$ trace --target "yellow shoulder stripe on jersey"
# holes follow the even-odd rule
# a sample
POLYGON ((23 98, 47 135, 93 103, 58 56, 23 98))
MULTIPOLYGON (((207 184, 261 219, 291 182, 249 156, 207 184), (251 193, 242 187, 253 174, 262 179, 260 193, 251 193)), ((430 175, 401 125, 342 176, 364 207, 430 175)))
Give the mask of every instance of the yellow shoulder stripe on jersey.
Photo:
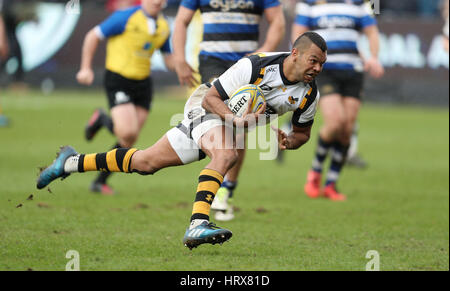
POLYGON ((306 104, 308 99, 305 97, 304 97, 300 105, 299 106, 300 109, 303 109, 306 104))
POLYGON ((312 92, 313 88, 311 87, 308 91, 306 95, 301 102, 301 104, 299 106, 300 109, 303 109, 306 104, 308 100, 306 96, 310 96, 312 92))
POLYGON ((260 72, 258 77, 254 83, 255 85, 259 85, 261 83, 265 73, 265 67, 263 68, 261 68, 260 72))
POLYGON ((254 53, 251 55, 255 55, 261 57, 266 57, 266 54, 262 53, 254 53))

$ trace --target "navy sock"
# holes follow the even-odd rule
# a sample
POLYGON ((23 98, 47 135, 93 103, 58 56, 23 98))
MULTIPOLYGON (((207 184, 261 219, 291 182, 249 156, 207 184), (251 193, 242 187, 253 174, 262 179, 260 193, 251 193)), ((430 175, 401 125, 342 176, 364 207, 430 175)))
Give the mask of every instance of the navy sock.
POLYGON ((313 160, 312 167, 313 170, 319 173, 321 173, 323 168, 323 164, 333 143, 330 142, 330 143, 323 140, 319 134, 318 143, 316 147, 315 155, 313 160))
POLYGON ((235 189, 237 185, 237 181, 234 182, 226 180, 221 184, 221 187, 223 187, 227 188, 230 192, 229 198, 231 198, 233 195, 234 190, 233 192, 234 188, 235 189))
POLYGON ((333 144, 333 151, 329 170, 327 174, 325 185, 328 185, 332 183, 336 183, 342 170, 345 163, 349 147, 349 145, 342 145, 341 143, 337 142, 333 144))

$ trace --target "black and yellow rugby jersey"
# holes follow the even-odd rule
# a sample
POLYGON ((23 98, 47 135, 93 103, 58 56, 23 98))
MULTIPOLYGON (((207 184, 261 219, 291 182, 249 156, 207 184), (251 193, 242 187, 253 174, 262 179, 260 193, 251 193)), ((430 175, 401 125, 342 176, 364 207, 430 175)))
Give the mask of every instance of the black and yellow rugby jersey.
POLYGON ((240 60, 217 79, 213 83, 221 96, 224 100, 228 99, 237 89, 244 85, 251 84, 257 85, 263 90, 267 105, 266 114, 273 114, 282 115, 290 111, 294 111, 292 122, 295 126, 304 127, 312 125, 317 108, 318 100, 320 95, 314 80, 312 83, 295 82, 295 83, 288 81, 283 72, 283 62, 290 53, 262 53, 249 56, 240 60))

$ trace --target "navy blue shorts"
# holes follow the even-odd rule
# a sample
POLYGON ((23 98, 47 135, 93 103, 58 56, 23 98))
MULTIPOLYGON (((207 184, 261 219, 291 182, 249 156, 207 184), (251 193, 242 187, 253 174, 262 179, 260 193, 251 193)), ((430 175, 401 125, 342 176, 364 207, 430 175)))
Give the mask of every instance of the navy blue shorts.
POLYGON ((320 94, 321 97, 332 94, 338 94, 344 97, 351 97, 361 99, 362 95, 363 86, 364 80, 364 75, 363 73, 350 70, 323 70, 316 78, 317 83, 320 94))
POLYGON ((104 81, 104 85, 105 87, 110 109, 118 105, 130 103, 148 110, 150 110, 153 94, 153 88, 152 79, 149 77, 143 80, 131 80, 111 71, 106 70, 104 81))
POLYGON ((228 61, 220 59, 213 57, 203 55, 199 55, 199 72, 201 76, 201 80, 202 84, 204 83, 211 82, 215 78, 219 77, 222 74, 236 62, 234 61, 228 61))

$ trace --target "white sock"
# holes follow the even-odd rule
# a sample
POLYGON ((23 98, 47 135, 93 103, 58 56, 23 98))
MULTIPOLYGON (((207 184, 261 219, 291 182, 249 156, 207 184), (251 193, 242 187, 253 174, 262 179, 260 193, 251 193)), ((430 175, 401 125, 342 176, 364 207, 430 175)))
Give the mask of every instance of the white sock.
POLYGON ((202 219, 194 219, 190 224, 189 230, 190 228, 190 230, 196 227, 202 223, 206 221, 206 222, 210 222, 208 220, 202 219))
POLYGON ((80 155, 76 155, 74 156, 70 156, 65 162, 64 167, 64 171, 65 173, 69 173, 78 172, 78 164, 80 155))

